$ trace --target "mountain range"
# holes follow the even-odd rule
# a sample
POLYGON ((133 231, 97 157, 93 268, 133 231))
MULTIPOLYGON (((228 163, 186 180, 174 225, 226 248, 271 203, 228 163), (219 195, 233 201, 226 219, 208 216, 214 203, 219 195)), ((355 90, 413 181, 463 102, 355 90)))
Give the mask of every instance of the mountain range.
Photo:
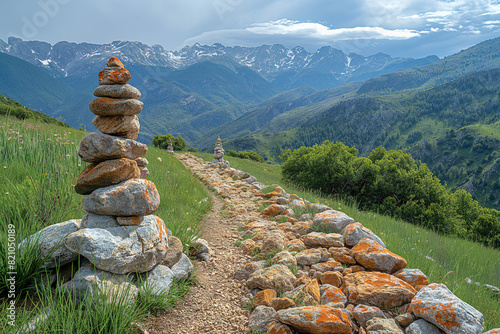
POLYGON ((257 47, 226 47, 220 44, 188 46, 179 51, 167 51, 158 45, 150 46, 137 42, 113 42, 105 45, 62 42, 55 44, 9 38, 7 43, 0 40, 0 92, 24 105, 58 118, 72 126, 93 130, 93 114, 88 111, 88 104, 93 98, 92 92, 97 85, 97 74, 111 55, 120 58, 132 74, 131 84, 140 89, 145 107, 139 116, 141 123, 140 141, 150 143, 153 135, 170 133, 182 136, 193 146, 210 151, 218 135, 225 141, 224 148, 257 151, 270 161, 279 161, 280 150, 318 143, 324 140, 338 140, 357 147, 363 155, 378 145, 409 151, 431 167, 434 173, 453 188, 466 188, 485 204, 497 208, 500 204, 500 180, 495 184, 500 163, 497 133, 498 111, 496 107, 500 76, 495 69, 500 67, 500 38, 484 42, 443 59, 433 56, 417 59, 392 57, 381 53, 367 57, 326 47, 311 53, 300 47, 288 49, 280 45, 264 45, 257 47))

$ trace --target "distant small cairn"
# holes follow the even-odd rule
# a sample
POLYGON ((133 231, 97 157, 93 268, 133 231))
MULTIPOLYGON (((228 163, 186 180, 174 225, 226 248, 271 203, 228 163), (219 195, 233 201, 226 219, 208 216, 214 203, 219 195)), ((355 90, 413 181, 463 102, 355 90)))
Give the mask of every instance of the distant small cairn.
POLYGON ((170 153, 174 153, 173 144, 172 145, 172 140, 169 140, 168 145, 166 151, 166 152, 170 153))
POLYGON ((222 142, 220 138, 220 136, 218 136, 216 144, 214 150, 214 158, 212 162, 213 163, 217 164, 224 167, 229 167, 229 162, 223 159, 224 153, 225 152, 222 146, 222 142))

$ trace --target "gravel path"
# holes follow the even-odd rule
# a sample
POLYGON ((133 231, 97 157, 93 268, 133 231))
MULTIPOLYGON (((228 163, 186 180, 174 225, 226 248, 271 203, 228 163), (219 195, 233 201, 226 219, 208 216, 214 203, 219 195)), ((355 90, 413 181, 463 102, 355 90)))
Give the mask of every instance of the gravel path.
MULTIPOLYGON (((235 271, 239 269, 245 264, 251 261, 251 257, 245 255, 233 244, 238 238, 237 226, 235 222, 240 221, 243 217, 234 217, 238 214, 233 214, 233 218, 228 218, 228 203, 217 197, 213 197, 213 207, 203 222, 202 238, 207 240, 214 253, 212 259, 207 262, 198 262, 194 261, 196 276, 200 284, 191 288, 191 292, 187 294, 176 304, 175 308, 166 313, 161 312, 154 317, 149 319, 151 323, 146 328, 149 334, 162 333, 176 334, 187 333, 191 334, 196 333, 248 333, 248 322, 249 312, 241 307, 240 300, 248 290, 245 285, 245 281, 239 281, 232 278, 235 271)), ((242 199, 238 197, 238 203, 243 204, 242 199)))

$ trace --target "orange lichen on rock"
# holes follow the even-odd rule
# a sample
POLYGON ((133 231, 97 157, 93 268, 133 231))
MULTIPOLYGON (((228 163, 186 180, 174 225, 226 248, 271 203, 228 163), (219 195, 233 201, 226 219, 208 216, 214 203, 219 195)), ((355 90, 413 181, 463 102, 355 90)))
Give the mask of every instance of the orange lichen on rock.
POLYGON ((355 245, 350 251, 351 256, 361 265, 367 269, 372 270, 393 273, 406 267, 407 263, 405 259, 391 252, 373 240, 368 238, 364 238, 355 245))
POLYGON ((276 319, 281 322, 289 325, 296 329, 307 333, 326 334, 332 333, 345 334, 352 334, 352 326, 350 322, 349 317, 343 310, 324 305, 320 305, 318 306, 307 306, 277 311, 276 319))
POLYGON ((109 59, 107 63, 107 67, 118 67, 122 68, 124 67, 123 63, 116 57, 114 56, 110 58, 109 59))

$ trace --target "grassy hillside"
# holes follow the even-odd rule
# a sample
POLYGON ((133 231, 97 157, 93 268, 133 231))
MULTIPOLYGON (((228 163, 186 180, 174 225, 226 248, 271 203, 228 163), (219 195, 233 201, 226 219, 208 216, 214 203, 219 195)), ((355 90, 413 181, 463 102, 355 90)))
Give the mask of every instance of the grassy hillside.
POLYGON ((356 146, 362 155, 366 155, 376 147, 381 145, 389 149, 401 149, 411 153, 416 158, 427 164, 440 179, 450 185, 453 190, 464 187, 484 206, 500 209, 500 189, 495 181, 500 177, 500 141, 496 130, 500 119, 500 68, 471 74, 429 90, 392 95, 354 98, 338 103, 312 120, 294 129, 283 132, 251 135, 227 141, 223 144, 226 149, 244 150, 254 150, 272 161, 277 161, 281 148, 297 148, 301 146, 311 146, 325 140, 340 141, 349 146, 356 146))
MULTIPOLYGON (((384 241, 388 249, 406 259, 408 263, 407 268, 419 268, 427 275, 430 282, 446 284, 450 290, 463 300, 482 312, 485 318, 485 330, 496 328, 500 327, 500 309, 499 296, 484 288, 482 284, 489 284, 500 288, 500 251, 485 247, 479 244, 452 237, 443 236, 417 226, 374 213, 359 211, 355 203, 350 203, 338 198, 322 197, 315 193, 297 188, 290 184, 284 183, 281 178, 281 167, 264 164, 232 157, 223 156, 229 161, 232 167, 245 171, 257 177, 258 181, 268 184, 281 184, 288 193, 293 193, 312 202, 317 202, 328 205, 334 209, 344 212, 373 231, 384 241), (465 282, 467 278, 481 285, 469 284, 465 282)), ((196 154, 206 160, 211 160, 212 156, 206 152, 196 154)))
POLYGON ((44 69, 38 67, 18 58, 0 52, 0 93, 25 105, 48 114, 55 110, 71 97, 73 90, 59 79, 54 78, 44 69))

